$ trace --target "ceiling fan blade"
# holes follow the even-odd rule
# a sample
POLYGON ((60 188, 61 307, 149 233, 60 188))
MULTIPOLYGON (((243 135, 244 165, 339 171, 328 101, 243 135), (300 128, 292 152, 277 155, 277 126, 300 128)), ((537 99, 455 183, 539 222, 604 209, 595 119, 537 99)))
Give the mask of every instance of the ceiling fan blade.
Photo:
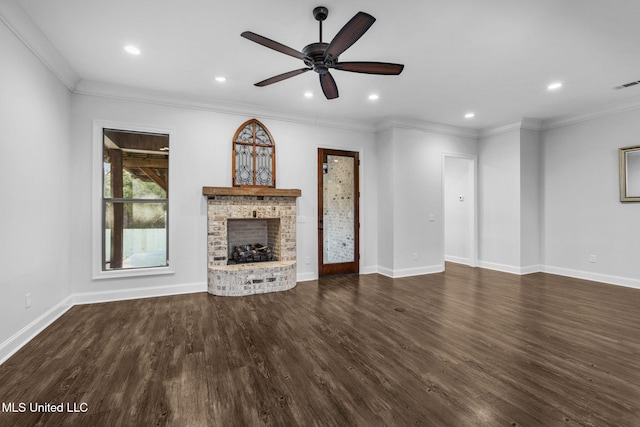
POLYGON ((324 74, 320 74, 320 83, 324 94, 327 99, 333 99, 338 98, 338 89, 336 83, 331 74, 327 72, 324 74))
POLYGON ((296 58, 301 59, 306 58, 304 54, 294 49, 272 40, 249 31, 244 31, 246 32, 241 33, 241 36, 247 39, 255 42, 269 48, 296 58))
POLYGON ((336 35, 328 46, 325 52, 325 57, 330 61, 336 58, 359 39, 371 26, 376 20, 373 16, 363 12, 358 12, 336 35))
POLYGON ((392 75, 398 75, 403 71, 404 65, 401 64, 378 62, 338 62, 332 67, 338 70, 361 73, 369 74, 392 75))
POLYGON ((271 84, 276 83, 281 81, 298 75, 311 70, 310 68, 303 68, 301 69, 295 70, 278 75, 262 81, 254 84, 256 86, 263 87, 271 84))

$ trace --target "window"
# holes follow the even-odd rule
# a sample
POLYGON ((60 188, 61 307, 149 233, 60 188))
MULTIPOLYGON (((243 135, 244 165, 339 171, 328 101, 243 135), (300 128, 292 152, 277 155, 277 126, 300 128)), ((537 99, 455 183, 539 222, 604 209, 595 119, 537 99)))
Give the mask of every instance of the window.
POLYGON ((169 152, 169 135, 102 128, 102 226, 101 271, 108 271, 147 268, 152 267, 165 267, 169 265, 168 234, 169 152))
POLYGON ((255 119, 251 119, 240 126, 236 132, 233 139, 232 169, 233 173, 232 181, 234 186, 261 186, 276 187, 275 164, 275 144, 270 133, 264 125, 255 119))

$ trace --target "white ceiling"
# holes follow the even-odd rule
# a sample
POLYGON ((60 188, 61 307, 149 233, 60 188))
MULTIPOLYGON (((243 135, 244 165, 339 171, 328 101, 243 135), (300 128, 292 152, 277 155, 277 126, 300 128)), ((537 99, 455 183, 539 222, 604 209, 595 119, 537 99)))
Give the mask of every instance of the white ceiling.
POLYGON ((616 90, 622 84, 640 79, 640 1, 636 0, 360 0, 281 0, 275 1, 237 0, 224 2, 212 0, 16 0, 30 18, 81 79, 81 84, 98 83, 138 88, 202 101, 241 104, 299 114, 374 122, 392 116, 481 129, 519 121, 524 117, 546 120, 622 103, 635 102, 640 95, 640 86, 616 90), (310 72, 261 89, 253 83, 303 66, 302 62, 239 37, 247 29, 298 50, 307 44, 318 41, 318 26, 311 13, 318 4, 330 8, 323 30, 326 43, 357 11, 366 11, 378 19, 368 32, 339 58, 343 61, 376 61, 405 63, 401 76, 378 76, 332 71, 340 92, 339 99, 327 101, 322 94, 316 73, 310 72), (122 48, 131 43, 143 50, 140 56, 130 56, 122 48), (545 87, 556 80, 564 83, 563 89, 551 93, 545 87), (375 103, 366 98, 374 91, 381 97, 375 103), (223 74, 228 80, 222 85, 213 78, 223 74), (316 95, 309 100, 302 95, 309 89, 316 95), (471 121, 463 116, 471 110, 477 115, 471 121))

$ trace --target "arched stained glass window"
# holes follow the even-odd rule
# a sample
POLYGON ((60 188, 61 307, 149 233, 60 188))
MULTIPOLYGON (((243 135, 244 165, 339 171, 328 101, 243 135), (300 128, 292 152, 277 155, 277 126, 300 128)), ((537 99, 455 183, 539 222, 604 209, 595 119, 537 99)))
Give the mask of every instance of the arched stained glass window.
POLYGON ((233 152, 232 156, 233 166, 233 186, 260 186, 275 187, 276 178, 275 169, 275 143, 270 133, 264 125, 256 119, 251 119, 240 126, 236 132, 233 139, 233 152))

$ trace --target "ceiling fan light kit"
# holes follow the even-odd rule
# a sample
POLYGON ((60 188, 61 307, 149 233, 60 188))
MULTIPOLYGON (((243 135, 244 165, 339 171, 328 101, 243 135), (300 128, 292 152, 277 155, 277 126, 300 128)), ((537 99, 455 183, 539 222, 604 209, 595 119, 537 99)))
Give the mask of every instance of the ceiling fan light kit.
POLYGON ((319 42, 306 45, 301 52, 262 36, 249 31, 242 32, 241 36, 261 45, 302 60, 306 67, 291 71, 266 79, 254 85, 260 87, 267 86, 312 70, 318 73, 321 87, 327 99, 335 99, 339 96, 336 82, 331 74, 329 69, 359 73, 383 75, 400 75, 405 65, 400 64, 381 62, 339 62, 338 57, 359 39, 376 22, 374 17, 364 12, 358 12, 336 35, 329 44, 322 41, 322 22, 328 17, 328 8, 320 6, 313 9, 313 16, 319 23, 319 42))

